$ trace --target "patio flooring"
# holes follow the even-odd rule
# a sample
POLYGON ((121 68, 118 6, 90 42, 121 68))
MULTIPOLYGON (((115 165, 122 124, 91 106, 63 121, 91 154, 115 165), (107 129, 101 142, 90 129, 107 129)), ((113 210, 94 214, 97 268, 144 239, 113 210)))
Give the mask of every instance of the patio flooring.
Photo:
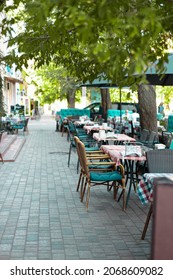
POLYGON ((1 155, 0 160, 6 162, 11 162, 15 161, 26 140, 26 139, 24 136, 24 135, 9 134, 8 135, 7 132, 3 133, 0 144, 0 153, 1 155))
POLYGON ((44 260, 85 260, 131 260, 150 259, 151 229, 151 223, 148 229, 145 240, 141 240, 141 234, 149 207, 142 205, 137 195, 133 191, 130 198, 127 211, 123 213, 121 202, 114 202, 111 192, 107 192, 106 187, 98 187, 91 190, 91 195, 88 213, 85 209, 85 204, 80 202, 79 195, 76 191, 76 187, 78 176, 76 171, 77 157, 77 153, 72 153, 70 168, 67 167, 67 162, 69 146, 65 135, 62 137, 60 132, 55 132, 56 125, 55 120, 47 116, 42 116, 41 120, 30 120, 28 125, 29 133, 26 137, 26 141, 15 161, 0 164, 0 259, 23 260, 31 259, 44 260))

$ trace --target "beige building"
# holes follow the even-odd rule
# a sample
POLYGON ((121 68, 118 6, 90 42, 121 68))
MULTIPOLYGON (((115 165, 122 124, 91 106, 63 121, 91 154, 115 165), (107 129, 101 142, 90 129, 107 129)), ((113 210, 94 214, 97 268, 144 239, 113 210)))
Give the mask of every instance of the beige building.
MULTIPOLYGON (((24 106, 24 114, 29 116, 30 112, 30 99, 27 95, 27 85, 23 80, 22 75, 20 71, 15 69, 15 64, 11 67, 8 66, 1 63, 0 66, 0 73, 3 80, 3 91, 5 108, 6 114, 10 115, 11 113, 11 108, 12 108, 17 104, 24 106)), ((0 31, 0 53, 2 57, 7 54, 7 38, 2 37, 0 31)), ((3 16, 4 15, 0 14, 0 20, 2 20, 3 16)))

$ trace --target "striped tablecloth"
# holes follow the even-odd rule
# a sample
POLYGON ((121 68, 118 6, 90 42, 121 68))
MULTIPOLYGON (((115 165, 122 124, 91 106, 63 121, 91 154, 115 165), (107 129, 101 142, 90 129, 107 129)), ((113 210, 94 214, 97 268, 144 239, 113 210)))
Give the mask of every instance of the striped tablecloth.
POLYGON ((155 178, 167 178, 173 181, 173 173, 145 173, 140 181, 138 185, 137 191, 140 201, 141 199, 142 204, 147 204, 149 202, 153 202, 153 182, 155 178))

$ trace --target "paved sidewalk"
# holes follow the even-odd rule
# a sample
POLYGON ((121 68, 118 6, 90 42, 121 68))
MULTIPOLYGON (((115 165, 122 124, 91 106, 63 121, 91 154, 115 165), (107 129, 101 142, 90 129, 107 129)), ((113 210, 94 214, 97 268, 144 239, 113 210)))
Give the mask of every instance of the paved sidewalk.
POLYGON ((34 120, 29 120, 29 135, 26 136, 26 141, 15 162, 0 163, 0 259, 11 259, 15 260, 32 259, 59 259, 63 260, 70 259, 78 260, 82 259, 95 260, 100 259, 104 260, 115 259, 150 259, 150 238, 151 224, 144 241, 140 239, 143 226, 145 220, 148 207, 142 205, 136 194, 133 194, 129 202, 127 212, 123 212, 121 202, 117 203, 113 201, 112 193, 107 191, 104 187, 98 187, 96 190, 92 189, 89 207, 89 211, 87 212, 84 204, 80 202, 79 195, 76 191, 76 186, 78 178, 76 171, 77 155, 72 153, 70 168, 67 167, 67 161, 69 145, 65 134, 62 138, 60 133, 55 131, 56 124, 54 120, 50 117, 43 116, 40 121, 34 120))

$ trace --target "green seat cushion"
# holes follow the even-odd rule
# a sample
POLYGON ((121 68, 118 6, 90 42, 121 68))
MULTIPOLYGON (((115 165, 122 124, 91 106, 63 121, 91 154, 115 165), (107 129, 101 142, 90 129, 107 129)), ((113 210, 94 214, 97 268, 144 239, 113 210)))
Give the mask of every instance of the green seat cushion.
POLYGON ((89 165, 89 168, 94 169, 98 169, 96 168, 103 169, 107 169, 112 167, 112 165, 98 165, 100 164, 96 165, 98 164, 92 164, 94 165, 89 165))
POLYGON ((92 138, 85 134, 78 134, 76 135, 80 138, 79 139, 85 140, 86 138, 86 140, 91 139, 92 139, 92 138))
POLYGON ((95 172, 90 172, 90 179, 93 181, 112 181, 121 180, 122 178, 121 174, 118 173, 120 172, 114 171, 110 172, 103 173, 95 172))
POLYGON ((13 125, 13 128, 16 129, 23 129, 24 127, 24 125, 13 125))
MULTIPOLYGON (((85 150, 88 151, 99 151, 100 150, 99 147, 86 147, 85 150)), ((89 144, 88 143, 88 145, 89 145, 89 144)))

